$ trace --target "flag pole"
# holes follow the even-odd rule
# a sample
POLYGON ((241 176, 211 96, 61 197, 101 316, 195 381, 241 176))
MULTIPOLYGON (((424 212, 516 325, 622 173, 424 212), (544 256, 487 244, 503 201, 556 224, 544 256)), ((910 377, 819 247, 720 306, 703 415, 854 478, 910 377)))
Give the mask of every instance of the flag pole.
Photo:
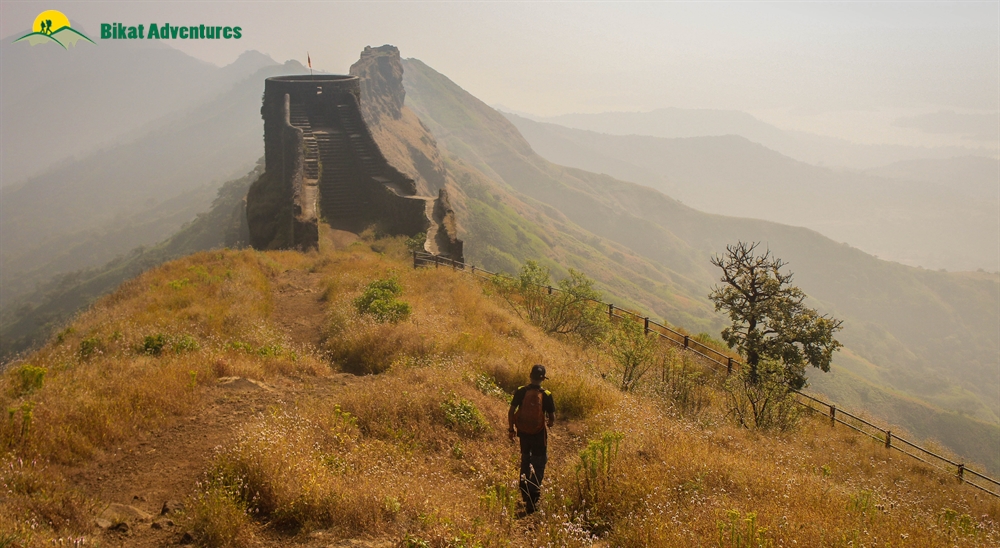
POLYGON ((310 71, 310 76, 312 76, 313 72, 311 62, 311 58, 308 51, 307 52, 307 64, 310 71))

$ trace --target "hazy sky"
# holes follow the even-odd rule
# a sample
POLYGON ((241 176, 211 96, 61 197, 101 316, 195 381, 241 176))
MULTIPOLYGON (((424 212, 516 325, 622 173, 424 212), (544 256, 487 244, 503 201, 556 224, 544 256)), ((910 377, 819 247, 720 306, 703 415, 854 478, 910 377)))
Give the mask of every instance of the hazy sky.
MULTIPOLYGON (((280 61, 304 58, 309 50, 316 68, 344 73, 365 45, 395 44, 404 56, 420 58, 486 102, 540 115, 677 107, 745 110, 782 127, 846 137, 859 142, 989 145, 995 147, 1000 124, 1000 2, 833 2, 829 3, 749 2, 182 2, 24 2, 0 1, 0 32, 6 38, 26 30, 40 10, 58 9, 93 36, 101 23, 240 25, 244 38, 230 41, 169 41, 170 45, 220 66, 232 61, 244 50, 257 49, 280 61)), ((97 40, 102 47, 115 47, 115 42, 97 40)))

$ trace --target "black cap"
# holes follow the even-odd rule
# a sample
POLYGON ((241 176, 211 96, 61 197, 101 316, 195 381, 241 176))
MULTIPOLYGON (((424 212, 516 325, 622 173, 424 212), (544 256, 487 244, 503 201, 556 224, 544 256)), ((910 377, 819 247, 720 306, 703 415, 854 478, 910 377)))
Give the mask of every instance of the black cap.
POLYGON ((543 380, 547 379, 546 374, 546 368, 542 365, 533 365, 531 369, 530 376, 533 379, 539 379, 543 380))

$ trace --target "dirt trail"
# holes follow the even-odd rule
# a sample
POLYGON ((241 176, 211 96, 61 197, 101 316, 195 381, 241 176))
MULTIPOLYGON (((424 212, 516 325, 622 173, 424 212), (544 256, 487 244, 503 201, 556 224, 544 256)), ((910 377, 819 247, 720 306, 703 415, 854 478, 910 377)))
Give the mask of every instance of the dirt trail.
MULTIPOLYGON (((202 477, 216 448, 229 440, 239 426, 256 414, 285 401, 294 401, 305 388, 290 379, 277 379, 272 386, 240 379, 225 379, 206 391, 194 415, 175 419, 164 429, 122 444, 114 450, 98 456, 78 469, 66 471, 69 481, 78 486, 85 496, 96 502, 94 521, 105 519, 104 526, 122 521, 128 524, 128 531, 103 530, 95 525, 94 533, 102 546, 145 547, 179 545, 185 533, 181 519, 174 519, 173 527, 165 522, 170 516, 160 516, 165 501, 183 501, 195 493, 197 483, 202 477), (139 512, 129 517, 113 517, 133 508, 139 512)), ((281 273, 271 282, 274 305, 273 322, 287 330, 289 338, 302 352, 315 352, 319 346, 324 316, 320 275, 294 270, 281 273)), ((321 535, 295 540, 294 544, 310 546, 367 546, 371 544, 325 539, 321 535)), ((353 379, 336 377, 312 380, 309 392, 332 391, 353 379)), ((263 545, 286 544, 289 539, 268 541, 265 537, 263 545)), ((343 237, 344 245, 349 245, 351 238, 343 237)))

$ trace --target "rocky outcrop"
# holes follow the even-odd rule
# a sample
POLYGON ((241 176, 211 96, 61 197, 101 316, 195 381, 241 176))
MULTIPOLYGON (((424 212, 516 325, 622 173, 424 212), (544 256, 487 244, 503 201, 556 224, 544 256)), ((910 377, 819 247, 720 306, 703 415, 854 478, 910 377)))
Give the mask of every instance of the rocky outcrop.
POLYGON ((458 188, 449 179, 448 173, 433 135, 412 110, 405 106, 405 90, 403 84, 403 67, 399 51, 395 46, 385 45, 378 47, 365 47, 358 62, 351 66, 350 74, 359 78, 361 85, 361 112, 373 137, 389 162, 403 173, 414 180, 419 194, 438 197, 430 214, 434 222, 428 231, 427 250, 432 253, 448 255, 455 258, 462 257, 462 242, 458 238, 458 228, 448 189, 458 188))

